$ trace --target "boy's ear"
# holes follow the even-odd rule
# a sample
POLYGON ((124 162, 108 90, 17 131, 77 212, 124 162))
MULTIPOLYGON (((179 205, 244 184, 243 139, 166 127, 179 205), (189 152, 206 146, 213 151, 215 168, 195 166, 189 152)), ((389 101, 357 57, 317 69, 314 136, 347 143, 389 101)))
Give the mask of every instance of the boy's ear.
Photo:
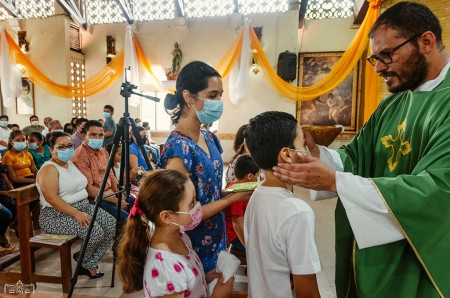
POLYGON ((285 147, 281 149, 278 157, 278 161, 280 162, 287 163, 291 163, 293 162, 291 156, 290 158, 290 153, 287 147, 285 147))

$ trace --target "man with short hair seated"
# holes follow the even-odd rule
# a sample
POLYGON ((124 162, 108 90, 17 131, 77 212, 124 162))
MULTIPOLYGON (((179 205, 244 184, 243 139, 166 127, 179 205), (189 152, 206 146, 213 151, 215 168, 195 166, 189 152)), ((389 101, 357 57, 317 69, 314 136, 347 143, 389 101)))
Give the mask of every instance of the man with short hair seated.
MULTIPOLYGON (((86 177, 88 181, 88 188, 87 186, 88 195, 91 200, 97 197, 103 177, 104 177, 109 156, 108 152, 102 147, 104 139, 104 129, 101 123, 95 120, 90 120, 85 123, 86 137, 82 144, 75 151, 72 161, 77 167, 86 177)), ((118 191, 118 183, 112 171, 108 174, 107 182, 104 190, 102 203, 100 203, 100 207, 115 217, 117 216, 118 199, 117 195, 109 196, 118 191)), ((123 224, 128 216, 128 204, 122 196, 121 207, 121 224, 123 224)))

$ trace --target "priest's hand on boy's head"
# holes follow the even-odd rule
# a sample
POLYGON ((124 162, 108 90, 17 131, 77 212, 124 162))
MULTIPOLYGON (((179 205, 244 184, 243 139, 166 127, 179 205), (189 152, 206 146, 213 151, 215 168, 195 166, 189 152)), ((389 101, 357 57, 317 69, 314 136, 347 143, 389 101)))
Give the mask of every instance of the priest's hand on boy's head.
POLYGON ((330 167, 324 162, 317 158, 308 155, 298 154, 299 163, 279 163, 278 166, 273 167, 274 175, 282 180, 282 181, 302 187, 319 191, 324 190, 334 192, 336 192, 335 170, 330 167))

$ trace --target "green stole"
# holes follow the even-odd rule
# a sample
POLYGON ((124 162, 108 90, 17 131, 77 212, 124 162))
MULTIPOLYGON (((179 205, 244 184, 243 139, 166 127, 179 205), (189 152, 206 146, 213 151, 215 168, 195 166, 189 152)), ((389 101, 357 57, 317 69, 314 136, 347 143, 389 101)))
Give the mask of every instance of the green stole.
MULTIPOLYGON (((335 213, 336 221, 336 288, 338 297, 450 297, 450 70, 444 81, 430 92, 415 92, 407 91, 391 95, 382 101, 367 123, 348 145, 338 150, 344 165, 344 170, 363 177, 369 177, 404 235, 405 239, 396 242, 363 249, 358 248, 342 203, 338 200, 335 213)), ((361 194, 362 201, 365 194, 361 194)))

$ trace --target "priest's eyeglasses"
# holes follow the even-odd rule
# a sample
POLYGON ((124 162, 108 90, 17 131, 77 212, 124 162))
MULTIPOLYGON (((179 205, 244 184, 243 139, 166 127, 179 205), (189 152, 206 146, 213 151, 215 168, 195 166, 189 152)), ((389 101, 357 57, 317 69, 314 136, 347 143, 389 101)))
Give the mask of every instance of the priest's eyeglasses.
POLYGON ((389 64, 393 63, 392 54, 402 47, 403 46, 408 43, 411 42, 422 35, 423 33, 416 35, 409 39, 403 42, 390 50, 381 52, 377 55, 372 55, 366 58, 368 62, 375 66, 377 60, 384 64, 389 64))

